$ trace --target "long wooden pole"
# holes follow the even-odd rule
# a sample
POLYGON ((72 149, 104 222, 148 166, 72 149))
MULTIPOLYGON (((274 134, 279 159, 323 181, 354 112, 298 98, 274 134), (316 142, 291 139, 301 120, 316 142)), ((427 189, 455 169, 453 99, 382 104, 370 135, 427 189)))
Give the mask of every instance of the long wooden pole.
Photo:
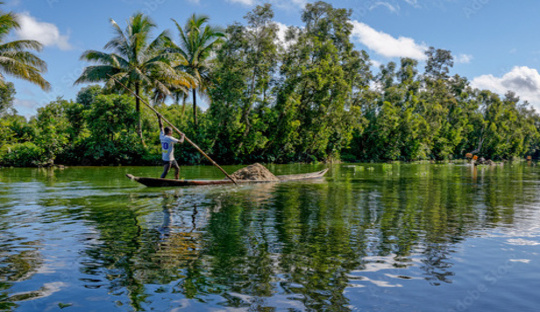
POLYGON ((143 103, 155 113, 159 117, 172 127, 176 131, 181 135, 184 135, 184 139, 189 143, 205 157, 215 166, 221 170, 233 183, 237 185, 236 181, 222 168, 213 160, 199 147, 192 141, 182 132, 166 119, 156 110, 152 106, 126 86, 112 76, 108 74, 108 76, 114 80, 120 85, 138 98, 143 103))

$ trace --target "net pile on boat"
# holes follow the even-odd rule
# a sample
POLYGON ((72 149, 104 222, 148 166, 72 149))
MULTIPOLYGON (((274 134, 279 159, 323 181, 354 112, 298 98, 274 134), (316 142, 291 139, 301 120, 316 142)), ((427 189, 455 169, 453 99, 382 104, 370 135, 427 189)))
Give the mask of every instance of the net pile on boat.
POLYGON ((238 170, 232 174, 231 173, 231 177, 236 180, 241 180, 262 181, 279 181, 279 179, 266 168, 262 165, 258 163, 255 163, 239 170, 238 170))

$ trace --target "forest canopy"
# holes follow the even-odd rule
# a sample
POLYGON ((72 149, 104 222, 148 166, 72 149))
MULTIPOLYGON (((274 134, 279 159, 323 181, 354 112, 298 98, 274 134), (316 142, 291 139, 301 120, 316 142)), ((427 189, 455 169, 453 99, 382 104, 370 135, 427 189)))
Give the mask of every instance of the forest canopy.
MULTIPOLYGON (((521 101, 511 90, 502 97, 490 91, 474 89, 466 78, 452 72, 454 58, 449 50, 430 48, 426 51, 427 59, 422 68, 417 60, 407 58, 385 64, 374 70, 368 52, 357 49, 351 41, 351 10, 338 8, 322 1, 306 5, 301 17, 302 27, 289 27, 284 38, 279 38, 279 27, 273 20, 273 9, 268 3, 246 13, 244 23, 236 22, 223 29, 211 25, 208 17, 192 15, 184 27, 177 22, 176 36, 159 35, 151 37, 155 23, 138 12, 129 22, 139 23, 145 36, 125 32, 116 24, 119 34, 147 39, 130 48, 143 56, 135 57, 122 48, 129 43, 112 38, 103 51, 91 50, 84 53, 81 59, 98 64, 88 66, 77 82, 103 82, 82 87, 75 99, 58 99, 37 110, 37 115, 28 120, 18 115, 12 104, 15 92, 11 83, 0 85, 0 166, 35 166, 55 163, 71 165, 152 165, 160 162, 159 131, 156 116, 104 74, 114 75, 132 88, 219 163, 228 164, 262 162, 403 161, 459 159, 470 153, 496 160, 509 160, 530 155, 538 157, 540 116, 529 103, 521 101), (197 95, 206 100, 208 107, 205 111, 197 104, 197 95)), ((176 149, 176 159, 183 164, 204 164, 204 159, 189 145, 176 149)))

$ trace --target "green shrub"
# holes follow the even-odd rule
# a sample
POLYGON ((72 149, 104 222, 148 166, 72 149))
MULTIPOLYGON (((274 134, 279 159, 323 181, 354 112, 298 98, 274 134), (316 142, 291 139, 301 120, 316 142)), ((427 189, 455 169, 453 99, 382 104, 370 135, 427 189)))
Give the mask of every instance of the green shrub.
POLYGON ((31 142, 27 142, 23 143, 17 143, 3 146, 0 150, 0 165, 4 166, 27 167, 43 165, 47 162, 45 151, 41 148, 31 142))

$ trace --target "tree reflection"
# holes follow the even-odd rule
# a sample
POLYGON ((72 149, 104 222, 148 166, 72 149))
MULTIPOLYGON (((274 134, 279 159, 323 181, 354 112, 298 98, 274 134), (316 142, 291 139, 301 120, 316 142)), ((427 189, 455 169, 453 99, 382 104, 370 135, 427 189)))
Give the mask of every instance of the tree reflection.
MULTIPOLYGON (((353 285, 362 286, 354 290, 356 295, 369 296, 385 287, 398 284, 397 279, 421 278, 433 286, 452 283, 459 273, 454 270, 454 249, 465 239, 486 228, 512 225, 520 206, 536 200, 535 196, 525 194, 523 167, 501 168, 477 168, 476 173, 468 167, 454 167, 450 165, 421 165, 415 166, 377 165, 374 170, 349 170, 345 167, 335 166, 328 182, 266 184, 198 190, 194 188, 145 195, 133 194, 117 199, 94 197, 49 200, 47 204, 81 208, 58 210, 56 214, 83 213, 85 221, 91 223, 99 234, 99 240, 86 248, 81 271, 90 277, 81 281, 87 289, 103 287, 134 310, 173 308, 176 299, 189 300, 213 306, 259 310, 286 309, 326 311, 348 311, 351 298, 348 293, 353 285)), ((9 263, 18 276, 24 276, 24 265, 15 268, 16 259, 3 256, 3 263, 9 263)), ((10 281, 4 279, 0 285, 5 290, 9 288, 10 281)), ((0 270, 2 276, 8 275, 4 265, 0 270)), ((21 255, 21 259, 40 258, 21 255)))
POLYGON ((10 246, 3 245, 0 251, 0 310, 5 311, 16 308, 18 302, 44 296, 45 289, 41 289, 37 291, 33 291, 9 295, 8 290, 16 283, 30 279, 37 271, 44 261, 38 251, 39 242, 29 242, 28 246, 34 246, 30 250, 16 251, 10 246))

